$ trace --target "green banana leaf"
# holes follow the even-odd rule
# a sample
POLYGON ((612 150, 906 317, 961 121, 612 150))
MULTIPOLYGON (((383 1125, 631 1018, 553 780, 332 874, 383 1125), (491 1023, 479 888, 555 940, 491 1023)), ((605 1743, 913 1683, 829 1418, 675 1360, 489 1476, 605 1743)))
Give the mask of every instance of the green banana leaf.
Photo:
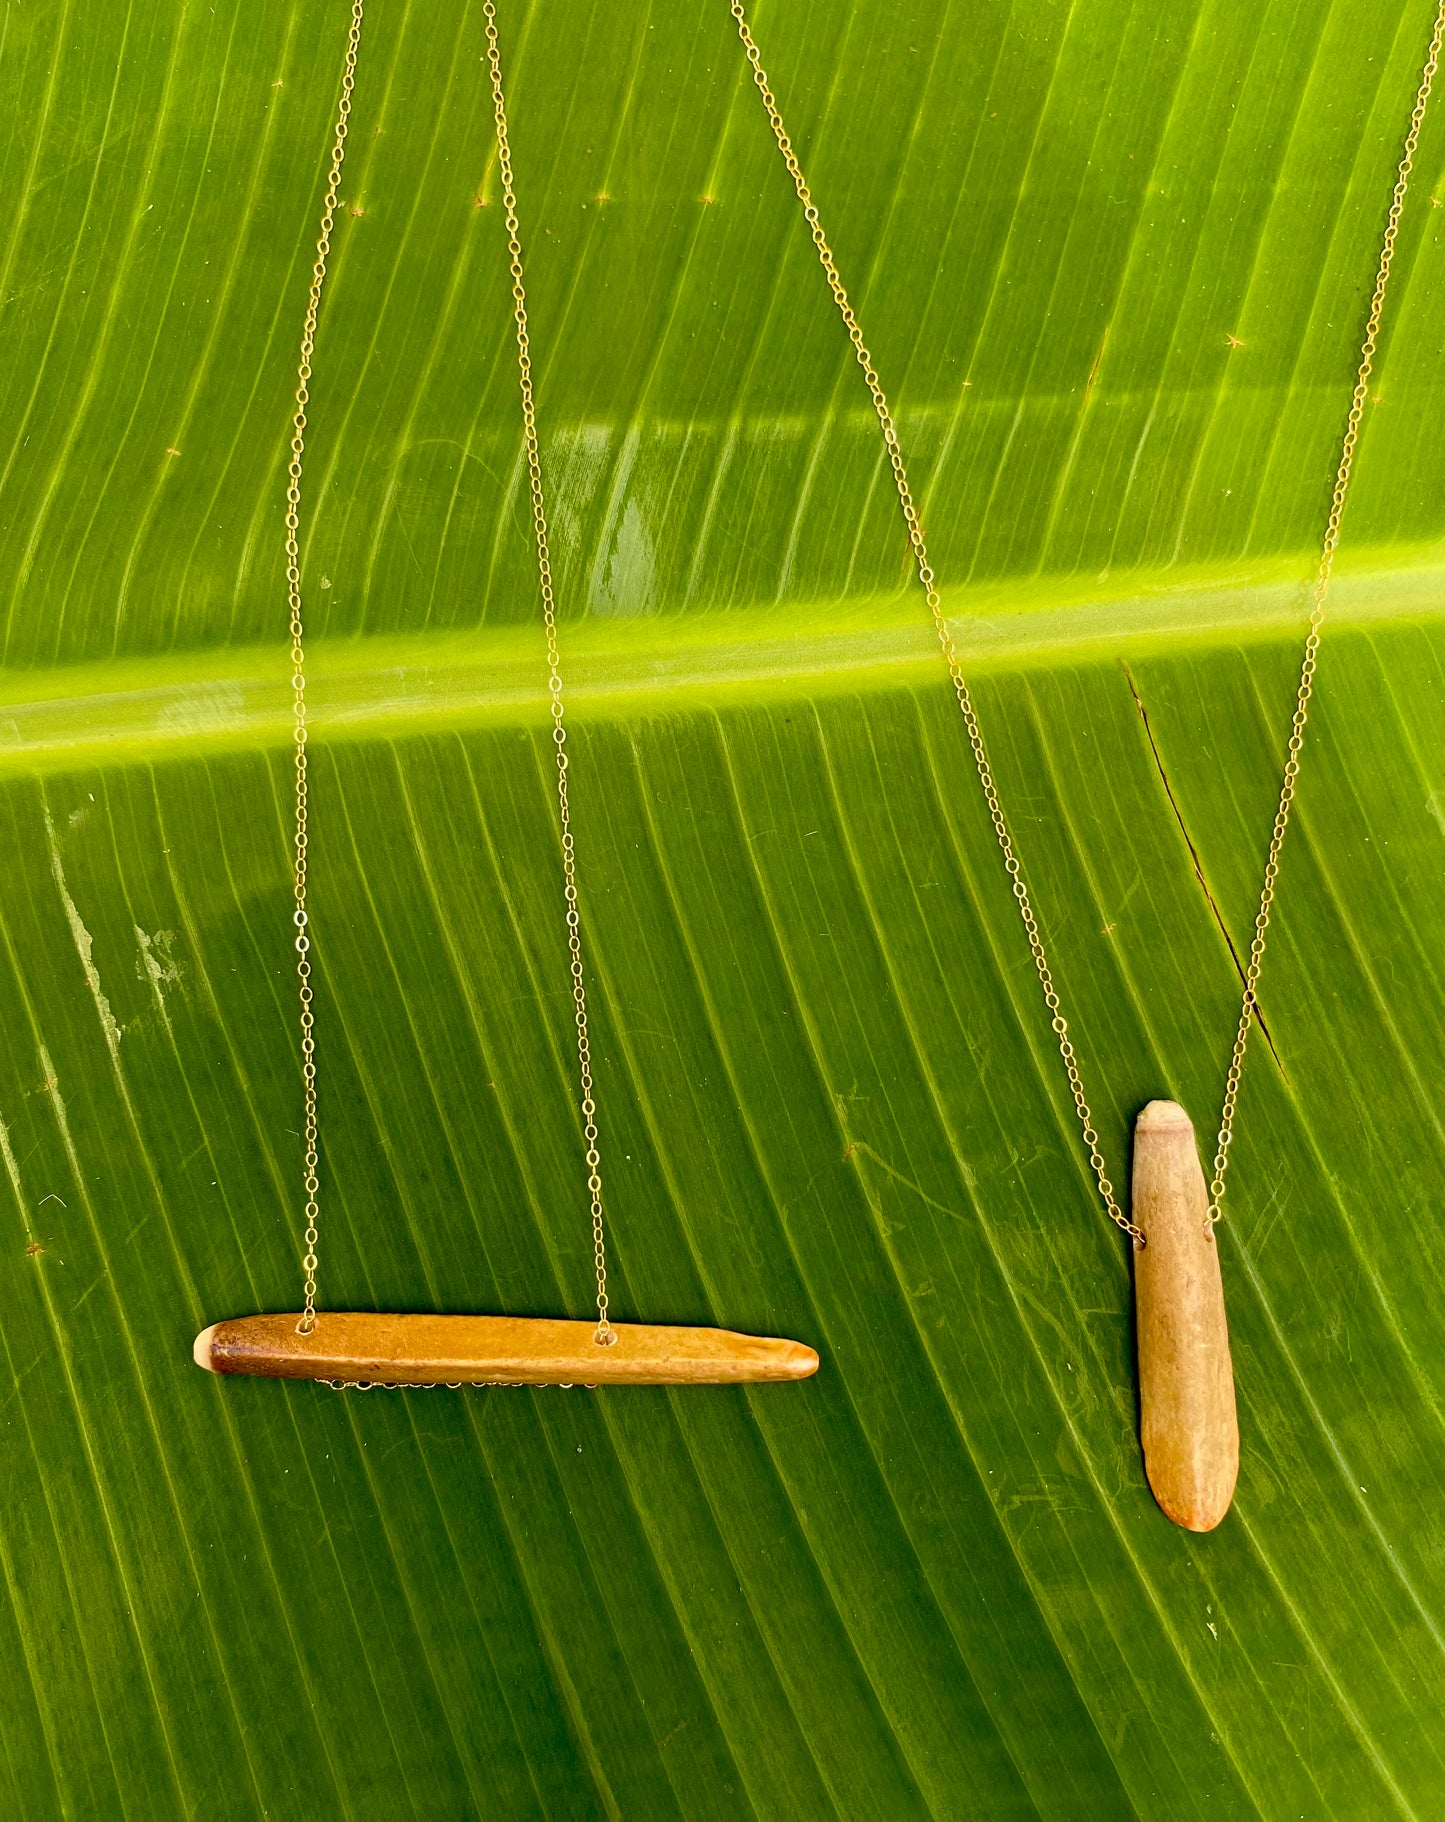
MULTIPOLYGON (((822 1355, 815 1381, 745 1390, 338 1392, 199 1374, 191 1337, 215 1318, 299 1304, 300 1096, 291 940, 284 499, 289 411, 348 17, 347 0, 32 0, 0 23, 0 600, 0 1152, 0 1813, 19 1818, 924 1818, 1429 1818, 1445 1813, 1445 1280, 1441 1280, 1445 935, 1445 96, 1425 121, 1372 381, 1220 1229, 1244 1447, 1235 1509, 1210 1536, 1177 1531, 1150 1500, 1138 1448, 1129 1255, 1095 1194, 1051 1031, 908 551, 876 421, 723 0, 500 6, 558 587, 616 1316, 796 1336, 822 1355)), ((1320 541, 1396 166, 1432 25, 1428 0, 758 1, 753 27, 887 390, 1117 1186, 1140 1104, 1177 1097, 1211 1150, 1320 541)), ((321 1295, 330 1306, 589 1314, 592 1286, 537 595, 481 5, 370 2, 312 390, 302 537, 314 709, 312 878, 323 1157, 321 1295)))

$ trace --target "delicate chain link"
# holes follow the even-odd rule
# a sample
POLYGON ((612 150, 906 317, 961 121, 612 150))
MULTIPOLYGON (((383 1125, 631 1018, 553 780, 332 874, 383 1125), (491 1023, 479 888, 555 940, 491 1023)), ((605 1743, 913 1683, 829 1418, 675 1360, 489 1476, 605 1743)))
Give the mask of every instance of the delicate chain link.
POLYGON ((1249 1034, 1257 1008, 1256 997, 1277 881, 1280 855, 1298 783, 1302 749, 1332 571, 1377 344, 1386 291, 1418 141, 1445 37, 1445 0, 1440 1, 1399 165, 1385 230, 1317 574, 1279 800, 1269 846, 1247 970, 1240 1017, 1227 1074, 1220 1131, 1210 1191, 1210 1222, 1220 1220, 1235 1113, 1249 1034))
MULTIPOLYGON (((892 414, 765 72, 741 0, 729 0, 747 59, 875 407, 917 567, 1063 1060, 1091 1167, 1109 1217, 1141 1245, 1144 1235, 1123 1213, 1112 1187, 1049 962, 998 791, 977 716, 935 581, 892 414)), ((319 1234, 317 1093, 307 891, 309 823, 306 692, 299 545, 301 486, 312 360, 350 115, 365 0, 353 0, 333 145, 301 346, 285 518, 292 671, 295 780, 294 909, 304 1094, 305 1306, 298 1332, 315 1328, 319 1234)), ((484 0, 487 46, 510 260, 525 444, 545 630, 571 975, 596 1277, 599 1345, 616 1340, 609 1325, 602 1190, 569 794, 562 681, 532 378, 523 267, 494 2, 484 0)), ((1394 188, 1320 560, 1287 753, 1226 1087, 1210 1200, 1210 1222, 1219 1220, 1235 1114, 1283 845, 1296 790, 1332 569, 1377 345, 1385 295, 1414 157, 1445 35, 1445 0, 1441 0, 1394 188)))
POLYGON ((610 1345, 617 1339, 609 1323, 602 1187, 581 940, 574 839, 571 826, 562 677, 534 399, 522 252, 513 176, 494 0, 484 0, 483 8, 512 286, 525 446, 546 641, 550 705, 563 864, 563 879, 580 1085, 580 1103, 585 1139, 594 1251, 598 1322, 595 1338, 599 1345, 610 1345))
POLYGON ((353 0, 333 144, 302 338, 292 431, 285 525, 292 670, 295 789, 294 888, 299 1015, 304 1092, 303 1175, 306 1250, 302 1260, 306 1303, 297 1331, 305 1335, 315 1330, 319 1232, 317 1095, 308 906, 309 813, 306 703, 299 539, 301 488, 310 381, 321 295, 326 273, 349 122, 365 0, 353 0))
POLYGON ((731 10, 776 139, 801 204, 828 283, 850 337, 880 424, 918 573, 963 719, 989 812, 1050 1016, 1099 1192, 1110 1218, 1141 1244, 1143 1233, 1123 1213, 1109 1177, 1073 1046, 1031 900, 1002 806, 976 711, 936 585, 891 410, 832 254, 810 191, 769 84, 741 0, 730 0, 731 10))
POLYGON ((545 1390, 550 1389, 566 1390, 571 1389, 597 1389, 597 1385, 592 1383, 559 1382, 542 1385, 527 1381, 517 1382, 486 1381, 482 1382, 428 1382, 360 1381, 336 1379, 328 1379, 317 1382, 337 1392, 368 1392, 376 1390, 398 1391, 444 1389, 452 1390, 515 1389, 545 1390))
MULTIPOLYGON (((935 581, 893 417, 751 33, 742 0, 728 0, 744 50, 828 282, 864 376, 881 429, 917 569, 962 716, 989 813, 1024 927, 1062 1058, 1092 1169, 1108 1216, 1141 1247, 1145 1236, 1122 1211, 1110 1180, 1044 944, 1003 809, 977 716, 935 581)), ((1238 1027, 1228 1074, 1210 1200, 1210 1223, 1219 1220, 1229 1146, 1284 837, 1298 781, 1301 752, 1330 577, 1375 350, 1385 291, 1414 155, 1445 33, 1445 0, 1441 1, 1405 144, 1387 225, 1315 589, 1278 810, 1273 828, 1238 1027)))
MULTIPOLYGON (((301 486, 310 381, 321 295, 325 279, 353 93, 365 0, 353 0, 333 146, 301 347, 287 491, 286 543, 291 642, 296 815, 294 853, 294 894, 304 1092, 305 1306, 297 1332, 312 1333, 316 1324, 318 1217, 318 1142, 313 1000, 307 896, 309 816, 306 703, 299 542, 301 486)), ((547 647, 550 699, 563 858, 564 890, 593 1239, 598 1321, 595 1338, 601 1346, 617 1340, 609 1324, 602 1187, 580 930, 575 848, 570 816, 560 660, 532 382, 523 268, 493 0, 485 0, 486 37, 509 247, 525 439, 547 647)))

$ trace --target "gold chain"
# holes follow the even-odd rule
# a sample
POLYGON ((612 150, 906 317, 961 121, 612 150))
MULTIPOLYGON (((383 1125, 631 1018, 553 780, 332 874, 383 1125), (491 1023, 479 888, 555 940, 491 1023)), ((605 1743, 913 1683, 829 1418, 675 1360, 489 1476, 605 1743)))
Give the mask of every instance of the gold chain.
MULTIPOLYGON (((1045 947, 1002 805, 980 725, 931 567, 893 416, 770 86, 741 0, 728 0, 749 65, 871 397, 885 443, 914 559, 964 724, 992 822, 1059 1046, 1092 1170, 1109 1217, 1141 1246, 1144 1235, 1125 1215, 1114 1194, 1045 947)), ((315 1328, 319 1234, 317 1093, 307 894, 309 821, 306 700, 299 544, 301 485, 312 361, 351 108, 365 0, 353 0, 333 145, 298 365, 285 524, 292 669, 295 782, 294 908, 304 1093, 305 1309, 297 1329, 306 1334, 315 1328)), ((546 640, 568 941, 596 1277, 599 1345, 615 1341, 608 1319, 603 1201, 578 902, 575 844, 571 826, 562 678, 534 400, 524 278, 494 0, 483 5, 508 244, 526 453, 546 640)), ((1287 753, 1226 1087, 1210 1200, 1210 1222, 1220 1219, 1236 1106, 1278 877, 1280 856, 1296 790, 1332 569, 1376 349, 1386 290, 1415 153, 1445 34, 1445 0, 1441 0, 1395 183, 1319 565, 1287 753)))
POLYGON ((891 410, 838 270, 804 175, 789 138, 740 0, 730 0, 731 10, 775 136, 800 201, 828 283, 841 314, 868 387, 884 439, 919 576, 966 729, 994 829, 1022 920, 1064 1065, 1099 1192, 1111 1219, 1141 1244, 1144 1235, 1121 1210, 1109 1178, 1069 1032, 1023 873, 1004 814, 976 711, 936 585, 891 410))
MULTIPOLYGON (((304 1093, 305 1307, 297 1331, 308 1335, 316 1326, 318 1215, 317 1097, 307 889, 309 816, 306 703, 299 542, 301 483, 312 361, 350 115, 365 0, 353 0, 333 145, 301 346, 287 493, 286 543, 291 642, 295 776, 294 896, 304 1093)), ((609 1323, 602 1188, 580 928, 575 846, 571 825, 561 670, 534 402, 521 251, 493 0, 485 0, 486 33, 510 259, 526 451, 546 636, 550 703, 562 848, 565 905, 594 1253, 598 1345, 612 1345, 617 1338, 609 1323)))
POLYGON ((306 1250, 302 1260, 306 1303, 297 1331, 306 1335, 315 1330, 319 1232, 317 1095, 308 906, 307 902, 309 821, 307 726, 299 540, 301 487, 309 390, 320 302, 326 272, 349 121, 365 0, 353 0, 333 144, 302 338, 292 431, 285 525, 292 670, 295 791, 294 887, 299 1009, 304 1096, 303 1177, 306 1250))
POLYGON ((1263 962, 1267 932, 1276 889, 1280 854, 1298 782, 1302 747, 1335 553, 1375 356, 1384 300, 1416 149, 1445 35, 1445 0, 1440 0, 1392 195, 1318 569, 1280 795, 1266 862, 1245 982, 1240 1018, 1227 1074, 1221 1123, 1210 1193, 1210 1222, 1220 1220, 1236 1107, 1249 1033, 1257 1007, 1255 994, 1263 962))
POLYGON ((602 1190, 581 941, 574 839, 571 826, 563 694, 547 522, 537 434, 522 253, 514 186, 494 0, 484 0, 483 8, 510 265, 524 435, 547 652, 548 681, 563 862, 564 891, 580 1086, 580 1106, 584 1129, 594 1251, 598 1322, 595 1338, 599 1345, 610 1345, 617 1339, 609 1324, 602 1190))
MULTIPOLYGON (((744 50, 828 282, 864 376, 882 432, 917 569, 962 716, 990 816, 1021 917, 1067 1075, 1089 1159, 1108 1216, 1142 1247, 1145 1236, 1122 1212, 1111 1183, 1034 910, 1004 813, 979 723, 935 581, 891 411, 767 77, 741 0, 728 0, 744 50)), ((1238 1095, 1277 880, 1280 854, 1297 786, 1304 735, 1331 572, 1376 346, 1385 292, 1414 156, 1445 33, 1445 0, 1441 0, 1400 163, 1377 274, 1316 582, 1279 803, 1269 849, 1238 1025, 1227 1079, 1209 1209, 1211 1225, 1219 1220, 1238 1095)))

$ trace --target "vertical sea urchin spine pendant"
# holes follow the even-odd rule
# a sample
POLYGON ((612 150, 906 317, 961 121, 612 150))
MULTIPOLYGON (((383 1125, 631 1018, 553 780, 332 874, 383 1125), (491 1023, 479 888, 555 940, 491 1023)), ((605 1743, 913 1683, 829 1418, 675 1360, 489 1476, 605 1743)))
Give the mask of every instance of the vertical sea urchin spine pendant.
POLYGON ((1233 1378, 1218 1250, 1209 1216, 1208 1195, 1191 1122, 1175 1102, 1152 1101, 1142 1110, 1135 1124, 1131 1217, 1146 1239, 1134 1256, 1142 1441, 1148 1480, 1161 1509, 1178 1525, 1201 1533, 1222 1522, 1231 1502, 1238 1471, 1238 1435, 1233 1378))

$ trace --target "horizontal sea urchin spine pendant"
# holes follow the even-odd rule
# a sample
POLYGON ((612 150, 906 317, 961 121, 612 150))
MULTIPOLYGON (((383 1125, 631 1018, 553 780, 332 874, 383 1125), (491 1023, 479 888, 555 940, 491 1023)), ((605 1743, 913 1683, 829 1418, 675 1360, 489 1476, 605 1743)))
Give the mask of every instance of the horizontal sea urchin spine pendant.
POLYGON ((679 1385, 785 1381, 810 1377, 818 1368, 818 1356, 809 1346, 787 1340, 716 1329, 610 1323, 608 1345, 598 1345, 597 1322, 493 1316, 320 1311, 310 1332, 299 1333, 300 1314, 247 1316, 215 1324, 197 1336, 193 1352, 197 1364, 214 1373, 393 1385, 466 1384, 541 1385, 679 1385))
POLYGON ((1171 1101, 1152 1101, 1142 1110, 1135 1124, 1131 1217, 1147 1242, 1134 1256, 1142 1440, 1147 1477, 1159 1506, 1178 1525, 1200 1533, 1217 1527, 1229 1509, 1238 1473, 1238 1436, 1234 1386, 1218 1251, 1209 1216, 1208 1194, 1191 1124, 1183 1109, 1171 1101))

